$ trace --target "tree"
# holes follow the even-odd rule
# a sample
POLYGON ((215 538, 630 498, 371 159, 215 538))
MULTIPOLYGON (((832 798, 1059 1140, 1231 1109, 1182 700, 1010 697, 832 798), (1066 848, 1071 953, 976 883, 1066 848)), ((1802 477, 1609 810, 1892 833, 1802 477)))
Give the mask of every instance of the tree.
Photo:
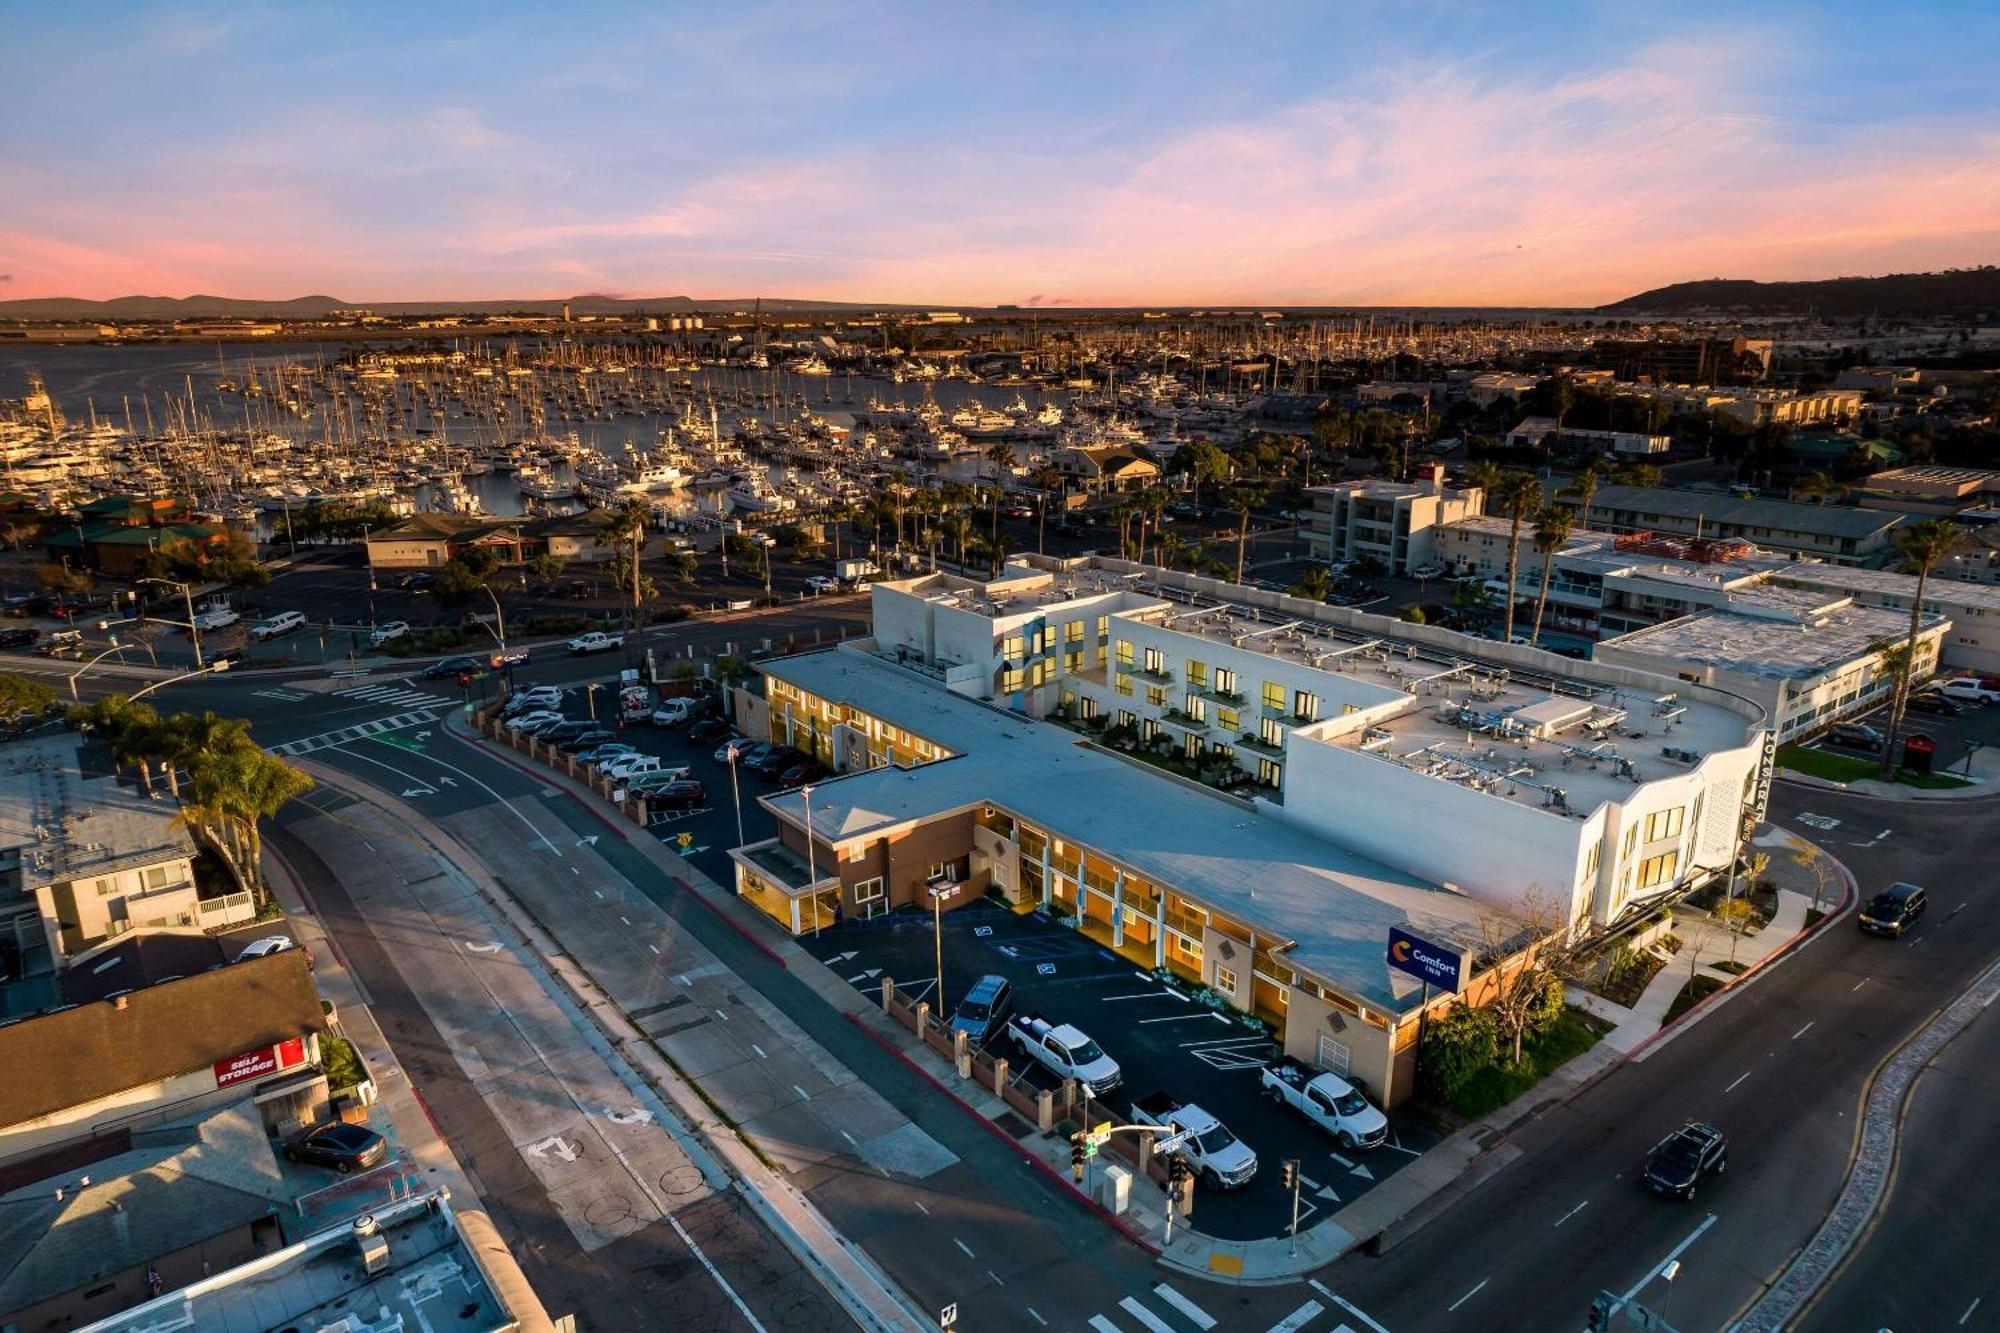
POLYGON ((153 751, 166 768, 170 790, 177 797, 181 795, 180 773, 190 774, 218 757, 251 744, 248 720, 223 718, 212 711, 204 710, 201 714, 183 713, 173 715, 161 730, 153 751))
POLYGON ((1665 478, 1661 467, 1649 464, 1634 464, 1622 470, 1620 478, 1624 484, 1644 488, 1654 488, 1660 486, 1665 478))
POLYGON ((1533 475, 1525 471, 1514 470, 1502 473, 1490 497, 1510 520, 1505 600, 1503 611, 1504 623, 1503 640, 1512 641, 1518 593, 1517 581, 1520 532, 1523 519, 1538 507, 1542 498, 1541 485, 1533 475))
POLYGON ((528 564, 529 571, 535 579, 544 584, 551 584, 562 578, 568 564, 563 557, 545 551, 528 564))
POLYGON ((1483 964, 1467 985, 1493 1015, 1499 1037, 1517 1066, 1522 1059, 1522 1042, 1540 1030, 1536 1024, 1551 1021, 1549 987, 1556 988, 1555 1010, 1559 1013, 1562 982, 1578 973, 1576 935, 1566 911, 1553 896, 1532 889, 1508 912, 1482 911, 1476 919, 1475 969, 1483 964))
POLYGON ((608 516, 605 523, 605 534, 612 542, 621 566, 620 586, 631 595, 629 625, 635 630, 642 621, 641 603, 646 591, 641 572, 641 564, 648 528, 653 518, 652 509, 646 501, 633 497, 608 516), (629 566, 625 565, 624 558, 629 551, 629 566))
POLYGON ((1333 590, 1330 572, 1326 567, 1315 565, 1305 570, 1289 590, 1292 595, 1319 602, 1327 600, 1333 590))
POLYGON ((0 542, 4 542, 8 549, 16 551, 24 549, 27 544, 37 539, 41 534, 40 526, 33 522, 16 520, 0 525, 0 542))
POLYGON ((81 570, 75 570, 64 564, 45 564, 38 567, 35 572, 36 584, 45 592, 58 595, 86 595, 94 585, 94 581, 89 574, 81 570))
POLYGON ((1263 487, 1254 485, 1238 485, 1230 488, 1225 494, 1225 504, 1238 515, 1237 555, 1235 573, 1235 581, 1240 584, 1244 577, 1247 548, 1247 533, 1250 516, 1266 500, 1266 492, 1263 487))
POLYGON ((1493 1065, 1499 1054, 1499 1031, 1492 1015, 1488 1011, 1460 1004, 1426 1021, 1419 1066, 1425 1088, 1446 1102, 1458 1094, 1474 1076, 1493 1065))
POLYGON ((1005 490, 1006 477, 1017 462, 1017 454, 1012 444, 1003 440, 993 444, 985 452, 986 459, 993 464, 995 477, 991 493, 992 515, 992 534, 996 544, 998 540, 1000 506, 1005 490))
POLYGON ((954 509, 941 521, 944 533, 950 540, 956 553, 956 559, 962 565, 966 562, 970 543, 974 530, 972 519, 963 509, 954 509))
POLYGON ((10 723, 44 712, 56 701, 53 688, 44 682, 14 673, 0 673, 0 719, 10 723))
POLYGON ((1905 719, 1910 682, 1928 662, 1919 662, 1918 646, 1922 629, 1925 591, 1934 568, 1965 540, 1965 532, 1949 520, 1933 519, 1895 529, 1891 536, 1903 560, 1903 571, 1917 575, 1908 630, 1903 645, 1904 667, 1894 683, 1885 740, 1880 763, 1881 777, 1892 776, 1896 765, 1896 751, 1905 719))
POLYGON ((473 599, 486 585, 486 577, 479 573, 465 560, 455 556, 438 567, 429 590, 431 596, 442 606, 449 608, 461 607, 473 599))
POLYGON ((1047 512, 1051 496, 1060 493, 1066 495, 1065 474, 1047 463, 1035 468, 1028 480, 1039 490, 1037 542, 1037 554, 1043 553, 1047 512))
POLYGON ((1589 528, 1589 511, 1600 484, 1600 474, 1597 464, 1593 461, 1582 468, 1572 477, 1569 489, 1577 504, 1577 526, 1586 530, 1589 528))
POLYGON ((1571 536, 1572 521, 1568 511, 1556 506, 1549 506, 1540 513, 1533 539, 1534 546, 1541 558, 1540 580, 1530 641, 1531 645, 1538 645, 1550 588, 1553 558, 1571 536))
MULTIPOLYGON (((143 702, 135 703, 122 693, 87 704, 71 706, 67 716, 72 726, 103 738, 111 750, 115 770, 128 762, 138 767, 148 796, 153 792, 152 759, 161 742, 161 721, 154 706, 143 702)), ((53 691, 37 682, 32 682, 49 695, 49 701, 53 702, 53 691)), ((0 682, 20 678, 0 677, 0 682)))
POLYGON ((686 585, 693 585, 699 566, 699 558, 694 551, 678 551, 672 554, 671 560, 680 581, 686 585))

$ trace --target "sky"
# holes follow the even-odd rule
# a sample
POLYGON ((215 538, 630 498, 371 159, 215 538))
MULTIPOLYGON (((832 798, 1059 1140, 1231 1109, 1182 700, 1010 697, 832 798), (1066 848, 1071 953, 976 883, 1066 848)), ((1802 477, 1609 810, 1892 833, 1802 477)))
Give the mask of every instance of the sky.
POLYGON ((692 295, 953 304, 1121 305, 1290 304, 1585 305, 1704 276, 1801 279, 2000 262, 2000 5, 1986 3, 1578 3, 1326 0, 1229 3, 507 3, 177 4, 0 1, 0 298, 209 294, 276 299, 320 293, 354 301, 692 295))

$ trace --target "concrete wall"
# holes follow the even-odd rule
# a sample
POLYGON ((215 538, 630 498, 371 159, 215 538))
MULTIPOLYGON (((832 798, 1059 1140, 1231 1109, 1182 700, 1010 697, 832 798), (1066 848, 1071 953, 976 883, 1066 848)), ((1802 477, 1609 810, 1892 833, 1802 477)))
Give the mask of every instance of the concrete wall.
POLYGON ((369 563, 374 568, 431 568, 446 563, 449 557, 447 542, 441 538, 395 540, 369 539, 366 544, 369 563))

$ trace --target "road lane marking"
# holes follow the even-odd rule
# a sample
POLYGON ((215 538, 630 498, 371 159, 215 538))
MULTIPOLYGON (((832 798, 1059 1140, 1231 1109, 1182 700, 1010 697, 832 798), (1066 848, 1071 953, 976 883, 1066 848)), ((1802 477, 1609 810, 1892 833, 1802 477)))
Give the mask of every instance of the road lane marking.
POLYGON ((1750 1071, 1746 1071, 1725 1088, 1725 1093, 1732 1090, 1750 1076, 1750 1071))
POLYGON ((628 917, 621 915, 620 917, 621 923, 628 927, 632 925, 628 917))
POLYGON ((1217 1320, 1186 1296, 1162 1282, 1154 1287, 1154 1294, 1164 1303, 1172 1307, 1205 1333, 1217 1326, 1217 1320))
POLYGON ((1024 1307, 1027 1313, 1036 1320, 1036 1322, 1044 1327, 1048 1327, 1048 1321, 1041 1316, 1033 1307, 1024 1307))
POLYGON ((753 1042, 751 1048, 761 1060, 768 1058, 761 1046, 753 1042))
POLYGON ((1387 1328, 1371 1317, 1354 1304, 1333 1291, 1317 1279, 1309 1279, 1308 1283, 1313 1289, 1334 1302, 1376 1333, 1388 1333, 1387 1328))
MULTIPOLYGON (((1002 1279, 989 1268, 985 1271, 996 1286, 1004 1286, 1002 1279)), ((1173 1333, 1170 1329, 1167 1333, 1173 1333)))
POLYGON ((1851 988, 1851 993, 1858 990, 1868 982, 1869 978, 1864 977, 1851 988))
POLYGON ((660 954, 660 951, 657 945, 648 942, 647 948, 656 956, 660 954))
POLYGON ((802 1088, 793 1083, 793 1088, 798 1094, 801 1100, 808 1101, 811 1099, 809 1094, 802 1088))
POLYGON ((968 1258, 975 1258, 976 1256, 973 1250, 960 1239, 953 1237, 954 1243, 968 1258))
POLYGON ((1816 1020, 1810 1020, 1796 1032, 1792 1036, 1791 1040, 1795 1041, 1802 1036, 1815 1024, 1816 1020))
POLYGON ((1961 1326, 1965 1325, 1969 1320, 1980 1304, 1983 1298, 1975 1298, 1968 1307, 1957 1322, 1961 1326))
POLYGON ((1120 1300, 1119 1305, 1150 1333, 1177 1333, 1174 1329, 1156 1316, 1133 1297, 1127 1296, 1120 1300))
POLYGON ((859 1147, 858 1142, 850 1132, 842 1129, 841 1134, 852 1146, 859 1147))
POLYGON ((1566 1213, 1552 1225, 1559 1227, 1565 1222, 1579 1213, 1588 1206, 1589 1201, 1585 1200, 1566 1213))
POLYGON ((768 1333, 743 1300, 699 1247, 677 1218, 669 1214, 667 1219, 672 1227, 705 1269, 714 1282, 724 1291, 755 1333, 768 1333))
POLYGON ((1269 1329, 1267 1333, 1296 1333, 1326 1308, 1316 1300, 1311 1299, 1269 1329))
POLYGON ((728 1021, 728 1015, 718 1008, 713 1011, 721 1021, 728 1021))
POLYGON ((1487 1285, 1490 1279, 1482 1279, 1479 1283, 1467 1291, 1448 1307, 1448 1312, 1454 1312, 1468 1301, 1487 1285))
POLYGON ((914 1203, 918 1210, 928 1216, 930 1215, 930 1211, 921 1200, 913 1200, 914 1203))
POLYGON ((1659 1276, 1661 1272, 1697 1241, 1718 1220, 1715 1214, 1708 1214, 1703 1221, 1640 1280, 1620 1297, 1621 1304, 1629 1304, 1638 1292, 1659 1276))

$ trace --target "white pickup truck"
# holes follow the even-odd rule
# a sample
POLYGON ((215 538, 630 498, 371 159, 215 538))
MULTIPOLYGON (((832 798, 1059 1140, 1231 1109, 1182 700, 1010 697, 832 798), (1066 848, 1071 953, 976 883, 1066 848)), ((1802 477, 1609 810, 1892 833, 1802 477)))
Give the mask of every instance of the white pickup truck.
POLYGON ((1122 1084, 1122 1073, 1118 1065, 1082 1030, 1070 1024, 1054 1024, 1034 1014, 1016 1016, 1008 1025, 1006 1034, 1018 1052, 1029 1057, 1060 1077, 1076 1079, 1087 1087, 1093 1097, 1100 1097, 1122 1084))
POLYGON ((1267 1066, 1260 1075, 1264 1093, 1273 1100, 1286 1103, 1334 1137, 1345 1148, 1374 1148, 1387 1141, 1388 1123, 1385 1115, 1344 1079, 1335 1074, 1316 1071, 1291 1059, 1267 1066))
POLYGON ((573 655, 581 656, 618 649, 623 646, 624 639, 623 635, 598 631, 593 631, 567 641, 567 649, 573 655))
POLYGON ((1182 1104, 1163 1091, 1133 1102, 1131 1113, 1134 1122, 1162 1126, 1175 1125, 1188 1135, 1178 1150, 1192 1166, 1200 1183, 1211 1189, 1224 1190, 1242 1187, 1253 1179, 1259 1166, 1256 1154, 1213 1115, 1195 1104, 1182 1104))

